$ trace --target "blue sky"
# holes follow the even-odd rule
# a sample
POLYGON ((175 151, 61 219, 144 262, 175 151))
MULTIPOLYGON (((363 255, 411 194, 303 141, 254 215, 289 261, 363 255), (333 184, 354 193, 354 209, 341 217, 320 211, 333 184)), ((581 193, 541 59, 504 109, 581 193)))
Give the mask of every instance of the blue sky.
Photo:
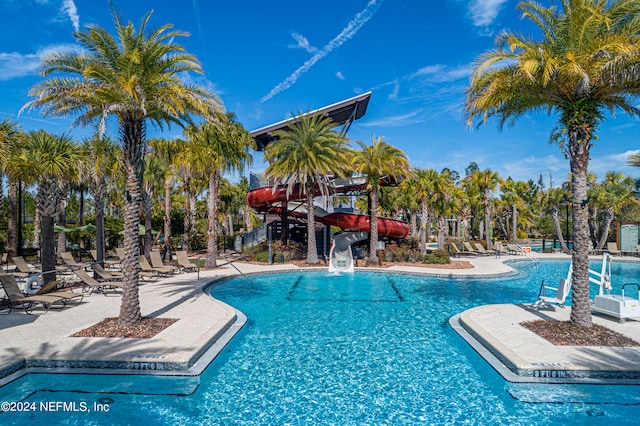
MULTIPOLYGON (((556 117, 538 113, 521 118, 513 127, 498 131, 494 122, 475 130, 466 127, 462 110, 472 62, 479 54, 493 47, 495 35, 504 28, 535 35, 533 25, 520 19, 515 0, 326 0, 319 2, 292 0, 237 0, 230 2, 197 0, 113 1, 123 16, 137 25, 144 13, 153 8, 152 27, 173 23, 175 29, 189 32, 192 36, 177 40, 201 60, 206 75, 188 77, 221 95, 227 109, 234 112, 249 131, 289 118, 292 113, 316 109, 368 91, 373 91, 367 114, 350 128, 349 137, 368 143, 373 135, 383 135, 389 142, 405 151, 414 167, 457 170, 462 176, 470 161, 518 180, 537 180, 541 173, 547 187, 551 175, 556 186, 566 179, 570 167, 557 146, 547 142, 556 117)), ((37 111, 17 113, 28 100, 27 90, 41 78, 36 74, 40 57, 48 51, 74 46, 72 31, 92 23, 113 30, 107 0, 2 0, 0 58, 0 119, 7 115, 28 130, 42 128, 58 134, 70 130, 71 118, 42 118, 37 111)), ((640 170, 626 166, 626 156, 640 148, 636 138, 640 123, 622 114, 606 120, 598 130, 599 139, 593 148, 590 168, 601 180, 607 170, 618 170, 640 178, 640 170)), ((254 172, 265 169, 261 153, 255 154, 254 172)), ((182 132, 175 126, 161 135, 176 138, 182 132)), ((86 129, 71 129, 78 138, 88 134, 86 129)))

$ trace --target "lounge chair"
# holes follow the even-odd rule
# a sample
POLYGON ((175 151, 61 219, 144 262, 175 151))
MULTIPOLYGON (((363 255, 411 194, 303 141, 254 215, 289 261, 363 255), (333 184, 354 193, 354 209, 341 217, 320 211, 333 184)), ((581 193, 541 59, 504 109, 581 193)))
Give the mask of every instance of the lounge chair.
POLYGON ((158 274, 165 275, 169 275, 173 273, 172 269, 164 267, 154 267, 150 265, 145 256, 141 255, 139 257, 139 263, 142 271, 147 272, 152 272, 158 274))
POLYGON ((471 246, 470 242, 466 242, 466 240, 463 244, 465 248, 467 253, 478 255, 482 254, 480 253, 475 249, 471 246))
POLYGON ((94 272, 104 280, 109 281, 114 281, 122 279, 123 275, 121 272, 110 271, 106 271, 99 263, 96 263, 91 265, 94 272))
MULTIPOLYGON (((114 266, 119 265, 122 263, 118 260, 114 259, 108 259, 106 258, 102 260, 102 261, 106 267, 116 267, 114 266)), ((92 257, 95 262, 98 262, 97 250, 90 250, 90 253, 92 257)))
POLYGON ((67 299, 63 297, 48 295, 41 295, 25 296, 20 289, 14 276, 9 274, 0 274, 0 283, 4 290, 8 303, 9 310, 8 314, 17 306, 22 306, 28 315, 35 304, 39 303, 44 307, 46 312, 48 312, 49 308, 55 303, 65 304, 67 299))
POLYGON ((155 251, 151 251, 150 254, 151 266, 154 268, 163 268, 167 269, 171 271, 171 273, 179 272, 180 268, 172 265, 168 265, 163 262, 159 252, 155 251))
POLYGON ((13 256, 12 260, 15 266, 14 275, 23 278, 35 273, 40 273, 41 270, 32 265, 29 264, 23 257, 19 256, 13 256))
POLYGON ((61 283, 57 280, 52 280, 52 281, 42 286, 34 295, 45 295, 59 297, 65 299, 65 302, 76 298, 80 298, 79 303, 84 297, 83 293, 75 293, 71 291, 58 291, 57 286, 61 283))
POLYGON ((482 255, 495 255, 495 251, 491 251, 486 249, 485 248, 482 244, 478 243, 473 244, 475 245, 477 252, 481 254, 482 255))
POLYGON ((178 265, 184 269, 182 270, 196 270, 198 267, 198 265, 190 262, 187 251, 183 250, 179 251, 176 251, 176 257, 178 265))
POLYGON ((514 244, 504 244, 509 254, 513 254, 520 255, 524 254, 524 251, 518 246, 514 244))
POLYGON ((71 252, 61 252, 63 253, 59 253, 60 258, 62 259, 64 263, 72 269, 85 269, 89 267, 91 263, 78 263, 73 256, 71 252))
POLYGON ((113 290, 117 295, 116 289, 122 289, 123 285, 123 282, 111 281, 99 282, 89 275, 85 270, 79 269, 72 272, 81 280, 83 285, 83 290, 88 286, 90 295, 93 291, 98 291, 103 293, 106 297, 106 290, 113 290))
POLYGON ((617 247, 617 243, 615 242, 607 242, 607 251, 612 255, 620 255, 622 254, 620 250, 617 247))
POLYGON ((470 252, 465 249, 460 249, 454 242, 450 241, 449 246, 453 249, 452 254, 453 252, 454 257, 459 257, 464 255, 467 256, 474 256, 478 255, 474 252, 470 252))

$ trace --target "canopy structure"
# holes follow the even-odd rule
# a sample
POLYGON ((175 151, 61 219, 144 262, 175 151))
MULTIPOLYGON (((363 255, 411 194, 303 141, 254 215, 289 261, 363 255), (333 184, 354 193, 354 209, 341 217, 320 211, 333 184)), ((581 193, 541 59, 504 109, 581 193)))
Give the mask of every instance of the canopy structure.
MULTIPOLYGON (((310 115, 320 114, 330 118, 339 125, 343 125, 340 135, 345 135, 353 121, 359 119, 365 115, 371 94, 371 91, 342 101, 313 111, 308 112, 303 116, 310 115)), ((287 130, 289 126, 297 121, 298 117, 292 117, 292 118, 252 131, 251 136, 256 140, 258 151, 262 151, 270 143, 278 139, 272 133, 277 130, 287 130)))

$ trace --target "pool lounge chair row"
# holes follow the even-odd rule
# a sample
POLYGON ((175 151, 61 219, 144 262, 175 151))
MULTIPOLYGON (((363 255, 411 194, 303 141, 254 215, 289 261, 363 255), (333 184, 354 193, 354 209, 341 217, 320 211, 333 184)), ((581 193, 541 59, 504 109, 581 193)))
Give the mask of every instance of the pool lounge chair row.
MULTIPOLYGON (((177 251, 176 256, 177 266, 164 263, 158 251, 152 251, 150 255, 151 264, 147 261, 146 257, 141 255, 139 258, 139 262, 143 276, 147 277, 172 275, 179 272, 194 271, 196 270, 198 266, 190 261, 186 251, 177 251)), ((124 261, 125 254, 123 248, 117 248, 116 251, 121 261, 124 261)))
POLYGON ((486 256, 499 255, 501 252, 498 245, 496 246, 496 250, 487 250, 482 244, 477 242, 472 246, 470 242, 462 242, 463 248, 459 248, 454 242, 450 241, 449 244, 452 250, 451 251, 455 257, 464 255, 475 256, 486 256))

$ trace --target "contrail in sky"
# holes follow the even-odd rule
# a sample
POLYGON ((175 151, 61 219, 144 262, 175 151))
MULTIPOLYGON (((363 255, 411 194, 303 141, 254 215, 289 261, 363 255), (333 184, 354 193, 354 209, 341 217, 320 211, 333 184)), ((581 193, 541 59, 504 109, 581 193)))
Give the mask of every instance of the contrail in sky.
POLYGON ((75 31, 79 31, 79 16, 77 12, 77 8, 73 0, 64 0, 62 7, 63 10, 68 16, 71 21, 75 31))
POLYGON ((292 86, 297 80, 301 76, 320 60, 354 36, 366 23, 374 14, 382 4, 383 0, 371 0, 363 10, 357 14, 339 34, 320 50, 316 53, 282 82, 273 88, 268 94, 261 98, 262 104, 276 95, 292 86))

